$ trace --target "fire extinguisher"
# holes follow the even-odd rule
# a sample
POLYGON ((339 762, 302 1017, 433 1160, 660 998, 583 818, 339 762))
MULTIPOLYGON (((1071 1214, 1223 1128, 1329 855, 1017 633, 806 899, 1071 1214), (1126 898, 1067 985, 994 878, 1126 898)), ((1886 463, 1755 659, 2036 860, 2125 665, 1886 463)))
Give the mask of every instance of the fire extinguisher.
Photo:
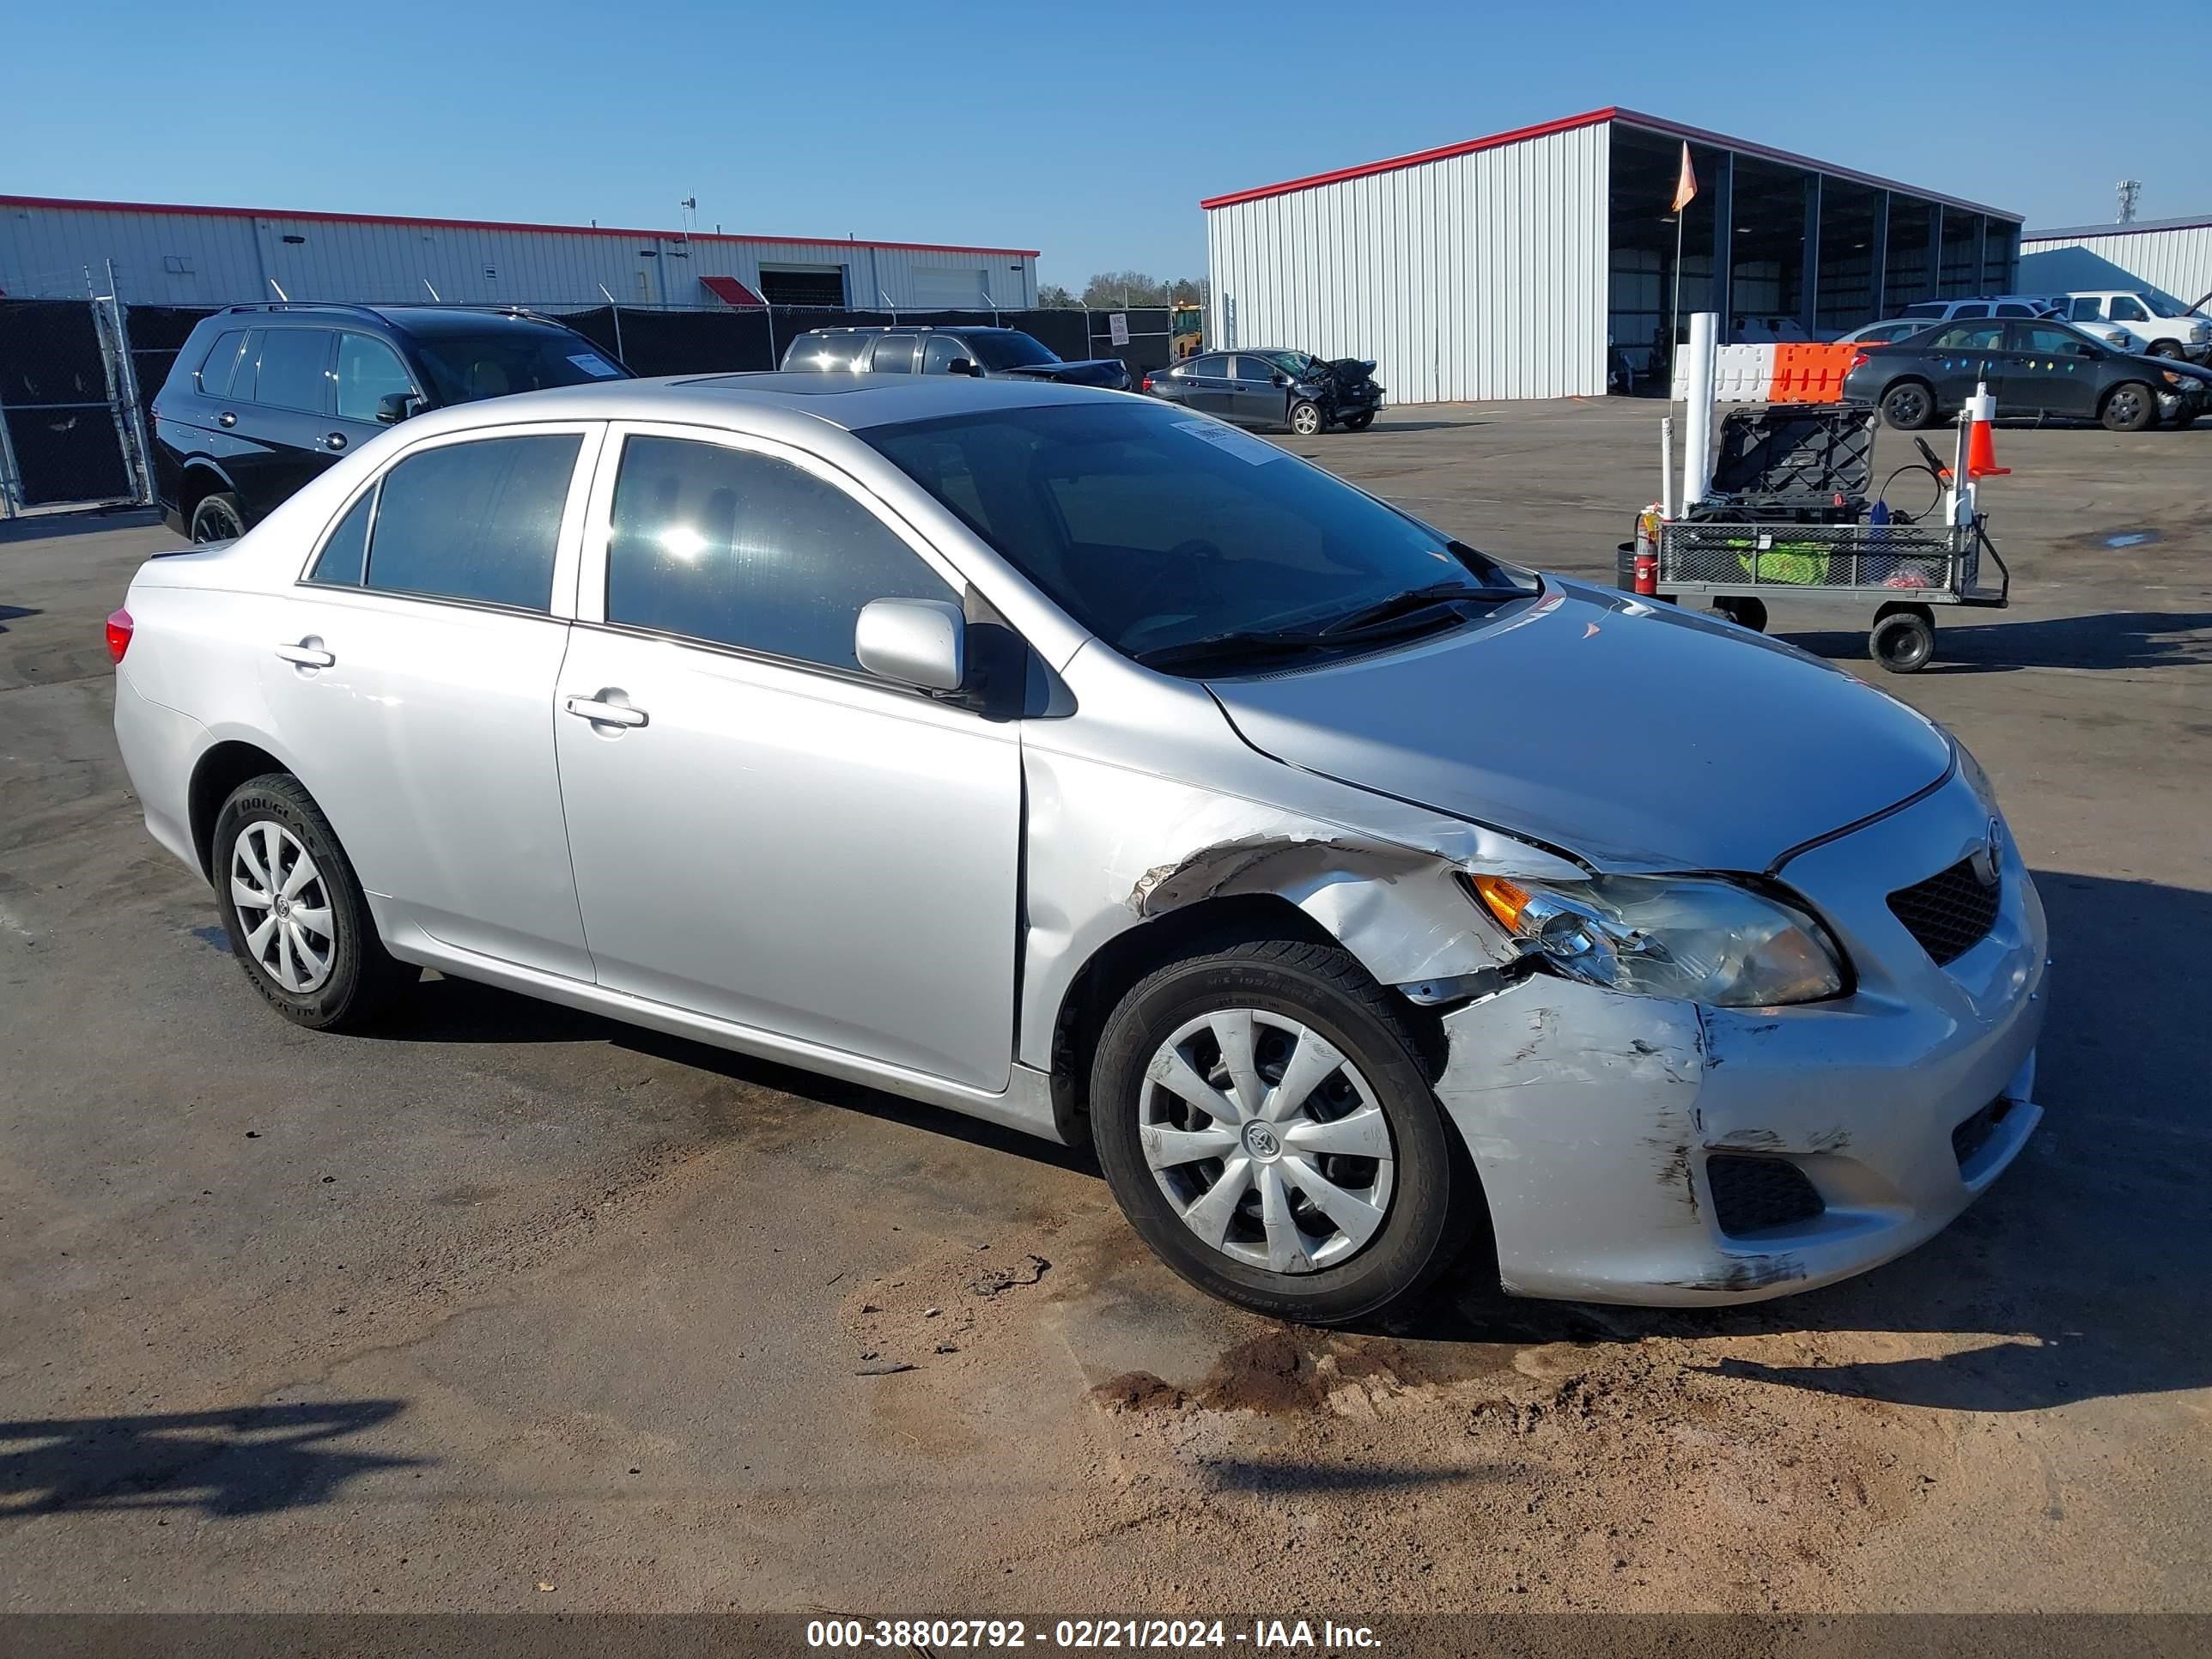
POLYGON ((1656 596, 1658 589, 1659 562, 1657 548, 1658 531, 1658 514, 1656 508, 1648 508, 1638 515, 1633 566, 1633 592, 1639 596, 1656 596))

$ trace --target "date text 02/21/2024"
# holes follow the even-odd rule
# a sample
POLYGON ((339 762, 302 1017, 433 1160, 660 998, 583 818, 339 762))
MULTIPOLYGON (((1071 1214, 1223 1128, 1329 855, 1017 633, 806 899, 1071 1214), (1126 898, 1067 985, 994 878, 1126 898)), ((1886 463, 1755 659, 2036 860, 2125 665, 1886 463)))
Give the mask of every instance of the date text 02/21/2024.
POLYGON ((1071 1650, 1166 1650, 1241 1646, 1257 1651, 1368 1650, 1377 1645, 1371 1627, 1321 1620, 1267 1619, 1252 1620, 1249 1629, 1233 1628, 1224 1620, 1108 1619, 1061 1619, 1048 1626, 1024 1620, 937 1618, 922 1620, 829 1619, 808 1621, 805 1643, 811 1649, 910 1648, 1008 1650, 1035 1646, 1071 1650))

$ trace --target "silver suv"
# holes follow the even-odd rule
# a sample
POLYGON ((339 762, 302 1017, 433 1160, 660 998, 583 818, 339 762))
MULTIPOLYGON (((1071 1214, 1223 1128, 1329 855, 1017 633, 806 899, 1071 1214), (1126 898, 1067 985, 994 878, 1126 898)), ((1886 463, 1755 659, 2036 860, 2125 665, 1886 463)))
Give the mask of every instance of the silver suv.
POLYGON ((1501 562, 1240 429, 1149 398, 1021 381, 793 374, 611 383, 427 412, 362 446, 237 542, 153 558, 109 624, 118 744, 151 834, 208 880, 247 983, 286 1019, 322 1030, 398 1017, 423 966, 889 1090, 1058 1141, 1089 1141, 1135 1231, 1196 1285, 1267 1314, 1323 1323, 1365 1318, 1481 1244, 1480 1267, 1520 1294, 1681 1304, 1771 1297, 1857 1273, 1926 1240, 1990 1185, 2028 1139, 2045 960, 2041 907, 1984 777, 1941 728, 1835 669, 1738 627, 1501 562))

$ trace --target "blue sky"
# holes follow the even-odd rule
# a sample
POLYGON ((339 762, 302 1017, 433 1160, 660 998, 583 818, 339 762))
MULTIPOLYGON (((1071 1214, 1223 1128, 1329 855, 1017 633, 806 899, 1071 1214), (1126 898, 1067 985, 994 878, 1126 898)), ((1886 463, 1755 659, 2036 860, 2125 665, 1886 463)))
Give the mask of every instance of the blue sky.
POLYGON ((2022 212, 2032 228, 2111 218, 2115 179, 2142 179, 2143 217, 2212 212, 2212 15, 2202 5, 2147 3, 2092 12, 2037 2, 1962 14, 1923 5, 1311 4, 1128 7, 698 4, 392 4, 179 9, 173 2, 34 6, 26 0, 6 25, 7 94, 0 99, 0 190, 13 193, 641 226, 674 226, 680 198, 696 195, 702 229, 1039 246, 1042 279, 1078 287, 1092 270, 1134 267, 1164 276, 1203 274, 1202 197, 1618 104, 2022 212))

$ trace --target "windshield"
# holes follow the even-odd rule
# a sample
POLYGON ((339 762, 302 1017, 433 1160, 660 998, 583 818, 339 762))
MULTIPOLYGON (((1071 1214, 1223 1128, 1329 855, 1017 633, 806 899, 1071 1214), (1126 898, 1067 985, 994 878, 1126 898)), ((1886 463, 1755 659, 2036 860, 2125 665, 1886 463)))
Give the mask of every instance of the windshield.
POLYGON ((513 393, 629 377, 627 371, 580 336, 552 328, 516 328, 472 334, 416 334, 413 345, 438 404, 450 404, 513 393))
POLYGON ((1320 360, 1303 352, 1294 351, 1283 351, 1264 355, 1292 375, 1303 378, 1313 378, 1327 373, 1327 365, 1320 360))
POLYGON ((1273 629, 1310 633, 1440 584, 1534 594, 1534 580, 1451 540, 1263 440, 1170 406, 1118 400, 1114 404, 1002 409, 861 431, 859 434, 960 518, 1085 628, 1129 656, 1273 629))
POLYGON ((2188 315, 2188 308, 2172 298, 2160 295, 2138 295, 2156 317, 2170 319, 2188 315))
POLYGON ((965 337, 970 349, 983 367, 991 370, 1050 364, 1063 361, 1054 352, 1028 334, 1015 331, 985 333, 980 332, 965 337))

